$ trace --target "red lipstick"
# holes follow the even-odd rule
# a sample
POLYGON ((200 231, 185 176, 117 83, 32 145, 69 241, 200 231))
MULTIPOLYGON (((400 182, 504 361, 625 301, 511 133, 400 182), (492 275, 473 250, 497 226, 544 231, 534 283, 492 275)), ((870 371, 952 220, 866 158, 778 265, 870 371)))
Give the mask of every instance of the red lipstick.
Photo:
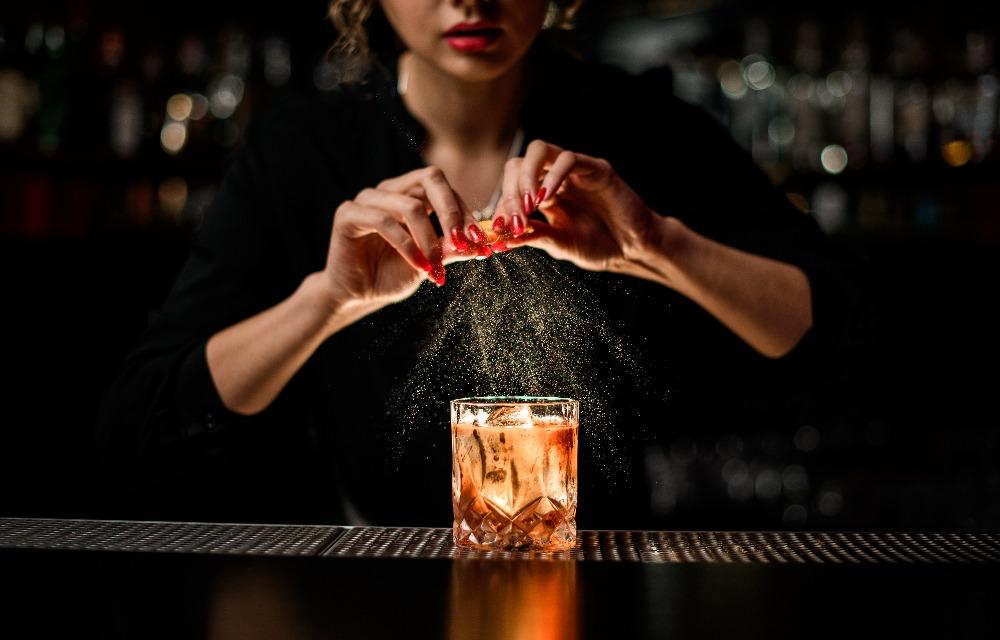
POLYGON ((502 33, 501 28, 494 23, 483 21, 475 22, 462 22, 454 25, 445 32, 444 36, 450 46, 459 51, 467 53, 480 51, 486 49, 496 41, 502 33))

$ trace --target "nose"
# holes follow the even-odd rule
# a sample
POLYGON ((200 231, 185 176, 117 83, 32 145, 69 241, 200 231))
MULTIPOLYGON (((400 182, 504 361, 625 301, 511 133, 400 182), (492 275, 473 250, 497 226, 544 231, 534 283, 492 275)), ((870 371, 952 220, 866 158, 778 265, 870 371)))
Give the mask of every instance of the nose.
POLYGON ((476 8, 480 5, 487 5, 492 4, 495 0, 452 0, 452 4, 459 7, 464 7, 467 9, 472 9, 476 8))
POLYGON ((466 20, 477 19, 481 18, 486 19, 497 19, 496 13, 498 8, 495 0, 450 0, 450 3, 455 7, 463 11, 466 20))

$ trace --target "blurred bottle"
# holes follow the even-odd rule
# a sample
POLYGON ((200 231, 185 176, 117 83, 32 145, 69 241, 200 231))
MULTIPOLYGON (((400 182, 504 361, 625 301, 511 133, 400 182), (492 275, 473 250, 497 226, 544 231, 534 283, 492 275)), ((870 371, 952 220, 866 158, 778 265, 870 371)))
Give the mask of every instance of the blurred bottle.
POLYGON ((124 33, 116 29, 108 29, 99 34, 99 67, 95 82, 106 96, 107 144, 113 155, 118 158, 129 159, 136 157, 142 142, 143 122, 143 106, 139 91, 141 82, 126 65, 127 41, 124 33))
POLYGON ((981 162, 987 158, 993 148, 997 125, 998 89, 998 80, 994 57, 994 34, 976 31, 966 34, 966 58, 969 69, 975 77, 974 102, 971 131, 972 157, 975 162, 981 162))
POLYGON ((895 85, 896 123, 896 147, 902 154, 903 158, 911 163, 921 163, 927 158, 931 121, 931 105, 930 92, 926 83, 929 55, 926 41, 909 26, 904 26, 896 29, 893 35, 889 66, 896 79, 895 85))
POLYGON ((818 23, 808 20, 799 24, 792 54, 794 74, 788 81, 788 90, 790 98, 790 110, 795 132, 791 153, 793 167, 796 171, 810 173, 820 169, 820 156, 826 137, 825 124, 822 109, 827 93, 824 82, 820 82, 819 77, 822 66, 822 37, 818 23))
POLYGON ((854 19, 849 24, 847 38, 840 57, 840 68, 832 72, 827 78, 828 90, 843 102, 838 125, 838 134, 853 168, 858 169, 867 166, 869 158, 870 102, 869 50, 867 29, 864 20, 854 19))
POLYGON ((23 56, 19 55, 20 51, 5 27, 0 24, 0 144, 13 144, 20 140, 28 127, 30 118, 37 107, 38 99, 37 85, 21 70, 23 64, 23 56))
POLYGON ((45 156, 53 157, 58 155, 62 147, 65 121, 75 99, 73 78, 74 64, 67 52, 66 31, 62 24, 37 22, 29 28, 25 38, 25 47, 29 64, 38 87, 39 95, 35 144, 38 152, 45 156))
POLYGON ((246 94, 251 61, 251 49, 247 33, 243 29, 233 26, 226 26, 218 33, 218 61, 212 70, 207 94, 210 113, 214 116, 212 136, 216 145, 224 149, 232 149, 238 142, 249 115, 248 105, 244 101, 246 94))

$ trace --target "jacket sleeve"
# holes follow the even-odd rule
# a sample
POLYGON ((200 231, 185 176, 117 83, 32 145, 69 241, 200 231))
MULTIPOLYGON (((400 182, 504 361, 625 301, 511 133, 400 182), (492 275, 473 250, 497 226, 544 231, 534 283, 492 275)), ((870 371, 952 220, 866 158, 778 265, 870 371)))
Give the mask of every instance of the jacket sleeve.
POLYGON ((210 335, 276 304, 281 298, 279 243, 274 241, 276 218, 263 158, 268 146, 263 124, 255 119, 247 129, 241 145, 233 155, 220 186, 196 227, 188 256, 161 307, 149 314, 146 329, 132 346, 102 398, 97 423, 98 446, 104 460, 145 465, 164 458, 226 449, 252 429, 264 412, 250 418, 226 409, 212 380, 205 356, 205 347, 210 335))
POLYGON ((654 72, 641 78, 644 108, 649 109, 645 122, 654 124, 654 131, 646 131, 646 139, 656 141, 655 150, 645 160, 656 166, 655 172, 639 170, 646 182, 636 190, 659 214, 676 216, 697 232, 732 247, 794 265, 803 271, 810 283, 813 326, 793 353, 819 348, 825 356, 867 345, 872 339, 876 313, 866 276, 867 266, 862 256, 827 238, 812 215, 798 210, 710 114, 671 95, 670 85, 654 72))

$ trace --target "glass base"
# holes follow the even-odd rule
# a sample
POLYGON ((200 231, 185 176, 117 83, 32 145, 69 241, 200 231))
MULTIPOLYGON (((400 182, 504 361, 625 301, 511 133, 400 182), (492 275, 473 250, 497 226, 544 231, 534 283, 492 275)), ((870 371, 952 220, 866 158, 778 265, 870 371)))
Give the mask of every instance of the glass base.
POLYGON ((556 508, 547 498, 541 497, 511 518, 499 510, 490 508, 482 498, 476 498, 462 516, 456 518, 453 527, 453 537, 456 546, 481 550, 522 550, 555 551, 572 549, 576 541, 575 515, 556 508))

